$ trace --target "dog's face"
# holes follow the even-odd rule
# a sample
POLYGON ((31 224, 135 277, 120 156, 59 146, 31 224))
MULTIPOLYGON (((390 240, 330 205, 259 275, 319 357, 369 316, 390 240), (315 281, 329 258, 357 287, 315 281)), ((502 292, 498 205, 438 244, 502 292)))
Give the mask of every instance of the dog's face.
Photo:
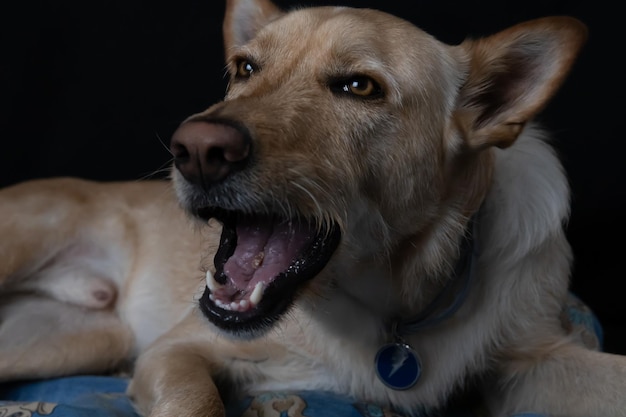
POLYGON ((388 303, 395 303, 421 285, 418 274, 427 277, 445 269, 456 250, 457 237, 488 191, 492 168, 489 146, 508 147, 564 76, 566 64, 548 65, 547 58, 533 47, 540 39, 547 51, 566 38, 571 45, 558 55, 568 65, 584 36, 546 23, 543 35, 524 30, 458 46, 446 46, 404 20, 374 10, 324 7, 283 13, 267 0, 229 0, 224 33, 230 84, 225 100, 186 120, 171 141, 176 163, 173 176, 180 199, 188 211, 205 220, 215 218, 223 224, 222 239, 215 258, 215 272, 201 301, 202 310, 217 326, 236 333, 257 331, 275 322, 300 295, 314 277, 316 292, 359 285, 356 275, 359 265, 380 266, 389 289, 388 303))

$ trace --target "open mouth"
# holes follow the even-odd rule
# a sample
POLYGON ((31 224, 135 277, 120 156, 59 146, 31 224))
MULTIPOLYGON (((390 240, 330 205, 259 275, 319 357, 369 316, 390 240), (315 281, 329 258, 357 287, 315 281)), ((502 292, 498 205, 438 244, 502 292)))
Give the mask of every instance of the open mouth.
POLYGON ((316 276, 327 264, 338 245, 340 238, 339 228, 335 225, 320 228, 307 221, 262 215, 253 215, 216 209, 207 209, 198 213, 201 218, 215 218, 223 224, 219 248, 214 259, 216 274, 207 273, 207 286, 200 301, 200 308, 204 315, 217 326, 227 331, 235 333, 257 332, 270 327, 286 312, 297 296, 304 283, 316 276))

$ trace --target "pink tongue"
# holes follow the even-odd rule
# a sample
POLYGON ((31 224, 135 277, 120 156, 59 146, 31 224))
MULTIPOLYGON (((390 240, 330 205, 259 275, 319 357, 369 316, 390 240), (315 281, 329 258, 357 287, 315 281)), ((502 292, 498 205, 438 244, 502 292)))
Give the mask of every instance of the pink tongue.
POLYGON ((304 246, 313 238, 314 233, 307 225, 288 221, 280 223, 274 223, 269 220, 260 222, 258 220, 254 222, 243 220, 237 225, 237 246, 233 254, 224 265, 224 272, 228 276, 230 283, 240 291, 251 290, 260 282, 266 285, 287 269, 298 255, 302 253, 304 246))

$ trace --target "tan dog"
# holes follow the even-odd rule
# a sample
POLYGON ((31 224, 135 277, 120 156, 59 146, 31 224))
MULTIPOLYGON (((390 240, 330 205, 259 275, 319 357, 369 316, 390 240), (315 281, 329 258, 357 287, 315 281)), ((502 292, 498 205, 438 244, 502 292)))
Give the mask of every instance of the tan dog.
POLYGON ((1 241, 0 246, 0 380, 112 370, 139 355, 129 392, 145 416, 223 416, 222 395, 286 389, 328 390, 407 413, 443 407, 455 392, 475 382, 494 417, 528 410, 552 416, 626 416, 626 358, 592 351, 563 330, 559 317, 567 295, 571 252, 561 227, 568 214, 568 185, 560 164, 539 130, 529 124, 561 84, 586 37, 586 28, 575 19, 556 17, 526 22, 495 35, 456 46, 444 45, 405 21, 373 10, 325 7, 283 13, 268 0, 228 0, 224 29, 230 82, 226 100, 184 122, 171 140, 175 163, 173 180, 182 211, 169 184, 145 182, 102 184, 69 179, 29 182, 0 192, 1 241))

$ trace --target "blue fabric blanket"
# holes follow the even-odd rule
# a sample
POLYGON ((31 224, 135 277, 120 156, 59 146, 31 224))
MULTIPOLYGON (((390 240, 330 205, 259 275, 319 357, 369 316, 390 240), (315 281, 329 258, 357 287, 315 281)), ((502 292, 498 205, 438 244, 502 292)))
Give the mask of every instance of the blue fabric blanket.
MULTIPOLYGON (((62 417, 140 417, 124 393, 128 383, 128 379, 108 376, 74 376, 47 380, 0 384, 0 417, 37 417, 41 416, 62 417)), ((360 403, 348 398, 325 392, 274 392, 261 394, 227 405, 227 417, 402 417, 396 413, 371 404, 360 403)), ((580 300, 573 296, 563 310, 564 325, 572 330, 579 331, 587 345, 600 349, 602 342, 602 330, 595 316, 580 300)), ((455 410, 447 412, 444 417, 481 417, 480 410, 455 410)), ((514 417, 542 417, 536 414, 520 414, 514 417)))
MULTIPOLYGON (((0 386, 0 398, 11 398, 13 401, 0 401, 0 417, 140 417, 134 410, 131 403, 124 393, 128 382, 125 378, 98 376, 77 376, 0 386)), ((317 392, 281 392, 257 395, 228 406, 227 417, 402 417, 401 415, 371 404, 361 403, 331 393, 317 392)), ((467 409, 447 412, 444 417, 478 417, 481 413, 467 409)), ((537 414, 520 414, 514 417, 543 417, 537 414)))

